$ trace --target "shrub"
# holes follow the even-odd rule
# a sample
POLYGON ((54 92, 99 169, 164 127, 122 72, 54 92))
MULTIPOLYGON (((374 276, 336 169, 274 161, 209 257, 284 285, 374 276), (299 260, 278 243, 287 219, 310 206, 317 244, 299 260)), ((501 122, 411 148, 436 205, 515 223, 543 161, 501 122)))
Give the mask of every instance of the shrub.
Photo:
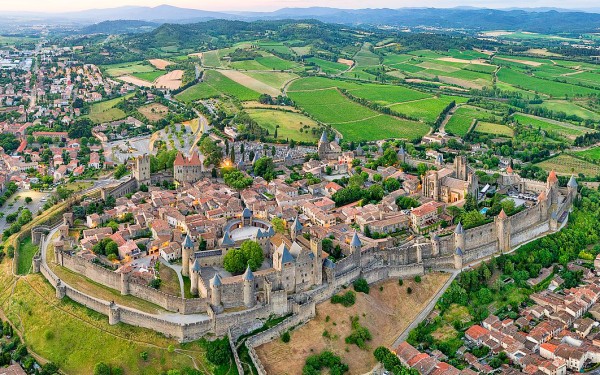
POLYGON ((144 351, 140 353, 140 357, 142 360, 147 361, 148 359, 148 352, 144 351))
POLYGON ((363 350, 366 349, 366 341, 369 341, 373 338, 370 332, 367 328, 360 325, 358 316, 352 316, 351 321, 352 331, 350 335, 346 337, 345 342, 348 344, 354 344, 363 350))
POLYGON ((355 304, 356 296, 353 291, 348 291, 342 295, 335 295, 331 298, 331 302, 334 304, 341 304, 346 307, 349 307, 355 304))
POLYGON ((286 343, 290 342, 291 337, 289 331, 285 331, 281 336, 281 338, 282 342, 286 343))
POLYGON ((403 281, 404 280, 400 279, 398 281, 399 286, 403 286, 403 281))
POLYGON ((356 280, 355 280, 353 284, 354 290, 358 292, 361 292, 367 294, 369 293, 370 288, 365 278, 360 278, 356 280))
POLYGON ((410 287, 407 288, 407 293, 410 294, 412 293, 412 288, 410 287))
POLYGON ((232 355, 230 346, 227 337, 226 337, 212 341, 208 341, 206 345, 207 352, 206 355, 207 359, 212 363, 216 365, 220 365, 224 364, 229 363, 232 355))
POLYGON ((325 351, 320 354, 316 355, 312 355, 307 358, 301 375, 316 375, 321 374, 321 370, 325 368, 329 368, 329 374, 334 375, 342 375, 348 371, 348 366, 341 362, 341 358, 333 353, 329 351, 325 351))
POLYGON ((415 276, 414 280, 416 283, 420 283, 422 281, 421 276, 417 275, 418 276, 415 276))

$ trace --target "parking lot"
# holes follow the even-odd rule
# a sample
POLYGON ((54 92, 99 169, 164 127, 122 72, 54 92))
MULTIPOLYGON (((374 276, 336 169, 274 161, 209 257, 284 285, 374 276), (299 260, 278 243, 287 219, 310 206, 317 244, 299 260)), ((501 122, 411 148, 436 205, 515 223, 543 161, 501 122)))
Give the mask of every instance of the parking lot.
POLYGON ((0 232, 2 232, 9 227, 12 223, 7 223, 5 217, 10 214, 18 211, 20 207, 27 208, 31 211, 34 217, 36 216, 40 208, 42 208, 46 201, 50 197, 51 193, 47 192, 40 192, 32 190, 26 190, 20 189, 0 208, 0 212, 4 213, 4 216, 0 220, 0 232), (25 201, 28 196, 33 200, 28 205, 25 201))

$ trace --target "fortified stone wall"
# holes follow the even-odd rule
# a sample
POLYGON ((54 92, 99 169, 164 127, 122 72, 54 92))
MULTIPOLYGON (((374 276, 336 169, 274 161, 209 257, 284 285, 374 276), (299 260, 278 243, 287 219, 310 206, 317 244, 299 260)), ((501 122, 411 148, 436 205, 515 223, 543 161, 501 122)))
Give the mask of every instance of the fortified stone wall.
POLYGON ((498 239, 497 234, 496 228, 496 224, 494 222, 479 226, 471 229, 465 230, 465 246, 464 251, 476 250, 482 247, 486 247, 491 244, 497 244, 498 239))

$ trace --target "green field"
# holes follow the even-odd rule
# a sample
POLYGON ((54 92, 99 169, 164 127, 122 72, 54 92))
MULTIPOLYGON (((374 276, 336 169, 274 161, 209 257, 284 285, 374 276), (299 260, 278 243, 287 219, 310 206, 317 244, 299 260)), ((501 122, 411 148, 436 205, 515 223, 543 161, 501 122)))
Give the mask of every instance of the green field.
POLYGON ((280 126, 277 130, 278 135, 277 139, 285 139, 309 142, 316 142, 320 136, 319 130, 313 134, 311 129, 320 129, 317 122, 299 113, 286 112, 282 111, 265 109, 247 109, 246 111, 250 116, 254 120, 262 127, 268 130, 272 137, 275 133, 276 126, 280 126))
POLYGON ((474 119, 481 121, 493 123, 500 120, 497 116, 483 109, 470 106, 464 106, 457 109, 452 116, 446 125, 445 130, 449 133, 460 136, 463 136, 467 134, 472 124, 474 119))
POLYGON ((586 120, 600 121, 600 114, 580 106, 574 102, 572 102, 561 100, 553 100, 549 101, 545 101, 538 106, 557 112, 564 112, 570 115, 574 115, 586 120))
POLYGON ((269 70, 271 69, 255 60, 243 60, 241 61, 235 61, 230 63, 230 67, 237 70, 256 70, 261 71, 265 70, 269 70))
POLYGON ((103 123, 122 119, 126 117, 126 113, 118 108, 114 108, 118 103, 134 95, 129 93, 128 95, 109 100, 98 102, 93 104, 90 108, 90 112, 88 116, 94 123, 103 123))
POLYGON ((584 151, 581 151, 574 153, 578 156, 580 156, 586 159, 592 160, 595 162, 600 162, 600 147, 594 147, 584 151))
POLYGON ((144 80, 151 83, 155 81, 158 78, 167 73, 163 72, 165 71, 155 70, 157 71, 138 73, 133 73, 132 75, 137 78, 144 80))
POLYGON ((156 69, 148 63, 144 61, 139 61, 135 62, 108 65, 101 66, 107 74, 114 77, 117 77, 125 75, 134 75, 134 73, 148 73, 156 71, 156 69))
POLYGON ((567 154, 561 154, 557 156, 536 164, 538 166, 548 171, 555 170, 557 174, 568 175, 581 173, 589 177, 594 177, 600 175, 600 166, 575 157, 567 154))
POLYGON ((513 85, 516 87, 555 97, 572 97, 578 95, 585 96, 595 94, 599 94, 600 90, 597 90, 585 87, 578 86, 571 84, 558 82, 537 78, 520 72, 513 69, 503 68, 497 72, 498 79, 503 82, 513 85))
POLYGON ((361 49, 357 52, 353 58, 355 60, 356 64, 363 67, 368 66, 375 66, 380 64, 380 60, 378 55, 370 51, 371 43, 364 43, 361 49))
POLYGON ((259 42, 258 45, 260 48, 266 51, 273 51, 277 53, 284 54, 295 55, 295 52, 291 48, 284 44, 280 42, 259 42))
POLYGON ((295 73, 277 72, 245 72, 246 75, 258 80, 278 90, 282 89, 286 82, 298 77, 295 73))
POLYGON ((269 69, 276 70, 292 70, 298 68, 299 66, 297 63, 279 58, 279 57, 269 54, 269 55, 257 58, 256 61, 269 69))
POLYGON ((289 87, 288 91, 292 92, 295 91, 310 91, 322 89, 333 88, 337 87, 349 90, 355 89, 364 87, 361 84, 342 80, 338 79, 333 79, 321 77, 307 77, 294 81, 289 87))
POLYGON ((359 88, 349 90, 350 94, 357 97, 363 98, 371 102, 382 105, 386 105, 422 99, 431 97, 432 95, 409 88, 401 86, 367 84, 359 88))
POLYGON ((440 114, 453 100, 457 103, 461 103, 466 101, 466 98, 460 97, 455 97, 442 95, 441 97, 434 97, 392 105, 388 108, 398 113, 430 123, 434 123, 440 114))
POLYGON ((32 265, 32 261, 35 254, 38 250, 39 246, 33 244, 30 237, 21 242, 18 251, 17 274, 22 275, 28 274, 30 270, 32 265))
POLYGON ((536 118, 521 114, 514 114, 513 118, 521 124, 526 126, 530 126, 534 128, 539 128, 548 132, 553 132, 565 137, 570 138, 574 138, 578 136, 593 131, 589 129, 569 124, 564 123, 560 123, 556 121, 539 118, 536 118))
POLYGON ((232 96, 242 101, 258 100, 259 93, 239 84, 216 71, 212 70, 207 70, 204 74, 204 81, 193 86, 176 95, 176 99, 186 102, 192 102, 196 100, 204 99, 217 96, 221 94, 232 96))
POLYGON ((314 57, 312 57, 305 60, 314 64, 319 67, 321 71, 327 74, 338 74, 348 69, 349 68, 347 65, 335 62, 314 57))
POLYGON ((498 124, 486 122, 479 122, 476 126, 475 131, 481 133, 492 134, 502 136, 513 137, 514 133, 512 129, 505 125, 498 124))
MULTIPOLYGON (((402 120, 389 116, 383 115, 359 104, 347 98, 334 88, 318 89, 310 91, 289 92, 289 97, 314 118, 321 122, 331 125, 340 131, 346 140, 373 140, 389 138, 402 138, 413 139, 422 136, 428 132, 428 126, 417 122, 402 120)), ((299 80, 298 86, 307 87, 299 80)), ((324 83, 322 80, 315 83, 324 83)))
POLYGON ((215 67, 221 67, 222 65, 220 59, 219 52, 218 50, 215 50, 211 51, 203 52, 202 59, 202 63, 204 66, 215 67))

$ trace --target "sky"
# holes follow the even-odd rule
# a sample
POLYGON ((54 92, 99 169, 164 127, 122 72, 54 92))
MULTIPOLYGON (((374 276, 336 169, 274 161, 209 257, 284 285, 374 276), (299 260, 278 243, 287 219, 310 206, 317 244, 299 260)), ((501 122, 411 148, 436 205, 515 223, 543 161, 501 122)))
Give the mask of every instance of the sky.
POLYGON ((495 8, 520 7, 552 7, 576 9, 595 8, 600 7, 600 2, 596 0, 573 0, 566 2, 562 0, 531 0, 527 2, 520 0, 366 0, 248 0, 131 0, 29 0, 0 0, 0 11, 64 12, 98 8, 111 8, 126 5, 153 6, 165 4, 181 7, 218 11, 271 11, 286 7, 305 7, 320 6, 340 8, 391 8, 414 7, 435 7, 439 8, 461 6, 469 6, 495 8))

